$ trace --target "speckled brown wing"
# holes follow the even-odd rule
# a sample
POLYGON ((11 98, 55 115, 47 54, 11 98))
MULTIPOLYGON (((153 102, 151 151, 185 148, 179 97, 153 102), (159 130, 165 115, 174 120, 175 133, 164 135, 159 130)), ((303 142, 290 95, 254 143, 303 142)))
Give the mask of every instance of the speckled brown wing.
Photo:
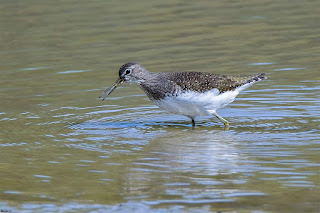
POLYGON ((217 88, 221 93, 233 90, 245 84, 260 80, 265 79, 265 73, 261 73, 249 75, 230 76, 200 72, 176 72, 169 75, 165 75, 166 78, 171 81, 176 83, 182 90, 187 91, 203 92, 217 88))

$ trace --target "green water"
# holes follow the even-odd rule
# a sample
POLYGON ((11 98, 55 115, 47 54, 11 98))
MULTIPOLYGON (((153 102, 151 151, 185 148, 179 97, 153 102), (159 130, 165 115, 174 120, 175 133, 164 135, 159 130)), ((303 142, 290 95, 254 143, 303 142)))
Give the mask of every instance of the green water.
POLYGON ((16 212, 204 212, 320 212, 320 139, 319 134, 320 108, 320 24, 319 1, 108 1, 37 1, 33 0, 25 1, 13 0, 0 2, 0 179, 0 211, 16 212), (258 83, 239 95, 235 102, 218 112, 231 123, 229 132, 223 130, 220 122, 211 117, 196 118, 197 127, 193 131, 188 118, 168 113, 154 106, 136 85, 122 85, 104 102, 98 99, 99 94, 117 78, 119 66, 128 61, 137 61, 153 72, 193 70, 239 75, 266 72, 269 79, 258 83))

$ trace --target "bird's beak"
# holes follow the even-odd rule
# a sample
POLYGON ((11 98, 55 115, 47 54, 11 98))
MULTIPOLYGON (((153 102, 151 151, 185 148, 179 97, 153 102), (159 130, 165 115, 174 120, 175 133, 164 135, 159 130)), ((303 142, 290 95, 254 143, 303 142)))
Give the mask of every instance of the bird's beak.
POLYGON ((115 82, 100 95, 99 98, 102 98, 103 97, 102 101, 106 99, 114 90, 124 82, 124 80, 120 78, 118 78, 115 82))

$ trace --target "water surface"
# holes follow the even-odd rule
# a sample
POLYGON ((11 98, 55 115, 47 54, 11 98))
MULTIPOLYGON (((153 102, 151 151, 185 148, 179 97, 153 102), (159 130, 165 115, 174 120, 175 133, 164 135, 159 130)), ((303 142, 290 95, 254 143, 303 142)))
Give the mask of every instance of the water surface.
POLYGON ((1 157, 0 210, 15 212, 136 212, 152 211, 157 212, 206 212, 320 212, 320 180, 319 135, 320 111, 319 38, 320 30, 319 1, 306 1, 212 2, 150 1, 146 2, 118 1, 30 1, 4 1, 0 7, 1 38, 0 63, 0 135, 1 157), (197 128, 193 130, 189 119, 168 113, 153 105, 136 85, 122 85, 104 102, 98 99, 99 94, 117 78, 117 71, 122 64, 129 61, 137 61, 153 72, 193 70, 236 75, 266 72, 269 79, 258 83, 239 95, 235 102, 218 112, 231 123, 230 131, 223 131, 220 122, 211 117, 196 118, 197 128))

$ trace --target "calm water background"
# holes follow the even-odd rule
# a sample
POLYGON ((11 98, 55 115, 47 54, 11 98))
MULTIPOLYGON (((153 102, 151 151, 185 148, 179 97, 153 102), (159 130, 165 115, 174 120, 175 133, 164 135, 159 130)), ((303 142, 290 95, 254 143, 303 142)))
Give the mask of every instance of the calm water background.
POLYGON ((177 212, 189 211, 256 212, 320 212, 320 142, 319 138, 320 104, 320 1, 197 1, 78 1, 71 0, 57 1, 23 1, 13 0, 0 2, 0 144, 1 148, 0 175, 0 209, 13 212, 128 212, 132 211, 177 212), (197 118, 197 129, 192 130, 189 119, 168 113, 154 106, 136 85, 124 85, 118 89, 104 103, 97 99, 100 93, 117 78, 117 71, 122 64, 131 60, 139 62, 153 72, 193 70, 230 74, 268 73, 268 80, 260 82, 238 96, 236 101, 219 113, 231 122, 230 131, 223 131, 220 123, 211 117, 197 118))

